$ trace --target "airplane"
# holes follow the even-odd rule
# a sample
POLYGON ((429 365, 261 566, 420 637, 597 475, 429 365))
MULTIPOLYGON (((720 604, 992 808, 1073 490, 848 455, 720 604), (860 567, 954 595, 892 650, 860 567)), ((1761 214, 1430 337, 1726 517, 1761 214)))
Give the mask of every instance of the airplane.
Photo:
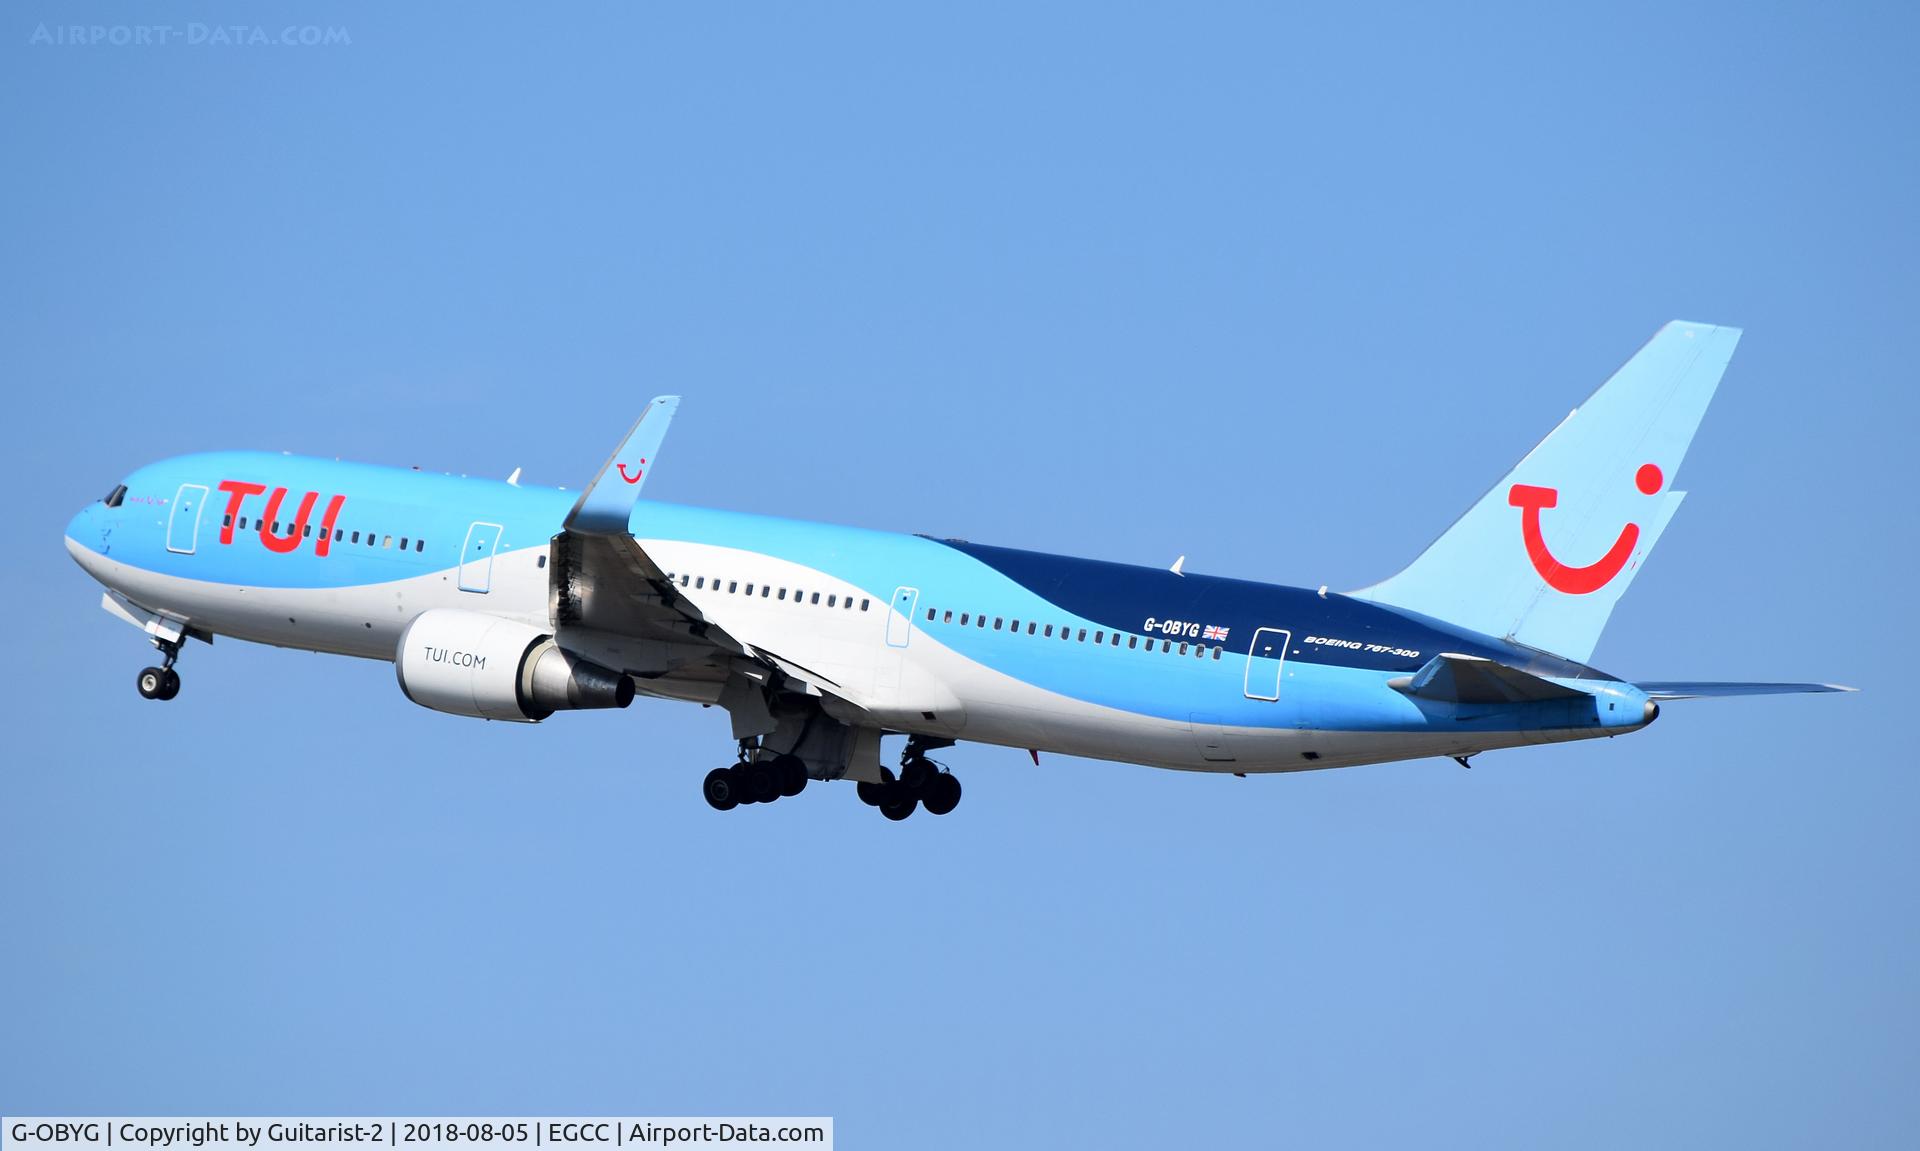
POLYGON ((655 398, 583 492, 479 479, 253 450, 182 455, 140 468, 70 521, 66 549, 104 589, 102 607, 143 631, 165 658, 137 676, 142 697, 169 701, 181 688, 175 664, 186 641, 218 637, 392 662, 404 696, 427 709, 490 720, 537 723, 560 711, 624 708, 639 694, 725 708, 737 758, 704 775, 703 797, 718 811, 798 795, 810 781, 854 780, 859 798, 892 820, 954 811, 962 786, 930 753, 966 741, 1197 772, 1278 773, 1430 757, 1469 761, 1490 750, 1623 735, 1646 728, 1670 700, 1852 689, 1823 683, 1628 681, 1587 664, 1608 618, 1683 500, 1671 482, 1741 335, 1738 328, 1672 321, 1401 572, 1366 588, 1334 593, 1165 569, 641 500, 680 398, 655 398), (906 735, 898 772, 882 763, 882 737, 906 735))

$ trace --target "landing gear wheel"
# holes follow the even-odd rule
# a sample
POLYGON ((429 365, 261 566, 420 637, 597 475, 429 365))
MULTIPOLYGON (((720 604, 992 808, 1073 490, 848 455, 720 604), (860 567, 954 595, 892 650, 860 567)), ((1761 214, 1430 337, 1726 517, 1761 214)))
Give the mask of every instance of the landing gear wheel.
POLYGON ((770 803, 782 796, 779 779, 772 765, 765 762, 752 762, 741 765, 737 768, 745 782, 746 792, 754 803, 770 803))
POLYGON ((858 782, 856 789, 859 799, 869 806, 879 806, 887 793, 885 789, 895 783, 896 777, 890 769, 882 766, 881 773, 885 783, 876 783, 865 781, 858 782))
POLYGON ((938 774, 938 769, 930 761, 920 757, 914 757, 904 760, 900 779, 902 783, 917 792, 924 788, 932 778, 938 774))
POLYGON ((179 674, 170 668, 165 668, 163 672, 160 692, 157 698, 164 701, 173 699, 178 695, 181 684, 179 674))
POLYGON ((954 810, 961 798, 962 790, 959 780, 951 773, 941 773, 936 775, 924 785, 921 802, 930 815, 941 816, 954 810))
POLYGON ((888 786, 888 793, 878 805, 883 816, 892 821, 903 821, 912 815, 919 801, 913 793, 904 789, 902 785, 897 783, 888 786))
POLYGON ((808 780, 807 770, 804 762, 798 756, 787 754, 776 757, 771 764, 780 787, 780 797, 791 797, 800 794, 806 787, 808 780))
POLYGON ((703 795, 710 806, 719 811, 731 810, 740 803, 739 790, 734 770, 730 768, 718 768, 708 773, 703 783, 703 795))
POLYGON ((148 667, 141 670, 136 681, 137 690, 142 697, 150 700, 163 698, 162 693, 166 683, 166 677, 171 674, 169 670, 155 667, 148 667))

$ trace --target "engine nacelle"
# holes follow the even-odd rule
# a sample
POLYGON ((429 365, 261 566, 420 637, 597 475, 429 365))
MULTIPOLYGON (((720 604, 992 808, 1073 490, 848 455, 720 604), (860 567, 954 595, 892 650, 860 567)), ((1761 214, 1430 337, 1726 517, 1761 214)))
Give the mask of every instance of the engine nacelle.
POLYGON ((395 655, 396 674, 404 694, 414 703, 450 714, 522 722, 536 722, 560 710, 627 707, 635 696, 632 682, 624 675, 559 649, 550 635, 528 625, 488 614, 454 609, 434 609, 421 613, 402 632, 395 655))

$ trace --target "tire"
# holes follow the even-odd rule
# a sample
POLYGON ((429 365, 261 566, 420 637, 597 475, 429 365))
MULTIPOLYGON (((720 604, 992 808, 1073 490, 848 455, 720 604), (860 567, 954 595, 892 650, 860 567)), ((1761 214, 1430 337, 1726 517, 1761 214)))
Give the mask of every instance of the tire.
POLYGON ((139 693, 145 699, 156 699, 160 697, 165 681, 165 673, 162 668, 148 667, 141 670, 136 679, 136 686, 139 693))
POLYGON ((741 765, 740 770, 746 781, 747 792, 752 796, 752 802, 769 803, 781 797, 782 793, 778 775, 771 764, 762 762, 741 765))
POLYGON ((163 671, 161 688, 157 698, 164 701, 173 699, 178 695, 181 684, 179 674, 170 668, 163 671))
POLYGON ((903 791, 897 784, 888 789, 889 793, 878 806, 883 816, 892 821, 901 821, 910 817, 920 801, 909 791, 903 791))
POLYGON ((884 787, 894 782, 895 777, 890 769, 882 767, 881 772, 885 783, 876 783, 861 781, 857 783, 856 790, 860 801, 870 806, 879 806, 885 794, 884 787))
POLYGON ((718 811, 728 811, 737 806, 739 802, 737 786, 731 769, 719 768, 708 773, 703 783, 703 795, 709 805, 718 811))
POLYGON ((804 790, 808 782, 808 776, 805 763, 799 757, 789 754, 778 757, 772 762, 780 785, 780 796, 785 797, 796 796, 804 790))
POLYGON ((727 768, 719 769, 726 772, 733 789, 733 794, 737 804, 743 806, 758 802, 754 790, 751 777, 746 764, 737 764, 727 768))
POLYGON ((929 761, 923 758, 916 757, 903 762, 900 782, 917 792, 926 787, 933 777, 939 774, 937 768, 929 761))
POLYGON ((962 790, 959 779, 950 773, 943 773, 934 777, 925 787, 922 802, 929 814, 937 816, 948 814, 956 808, 961 798, 962 790))

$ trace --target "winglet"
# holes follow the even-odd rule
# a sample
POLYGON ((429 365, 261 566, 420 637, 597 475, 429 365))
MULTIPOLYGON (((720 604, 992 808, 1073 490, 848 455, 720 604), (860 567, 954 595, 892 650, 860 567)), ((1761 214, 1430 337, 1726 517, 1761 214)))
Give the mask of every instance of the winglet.
POLYGON ((680 400, 679 396, 663 396, 654 399, 643 412, 619 447, 607 460, 576 502, 566 521, 567 530, 594 533, 622 533, 627 531, 630 514, 639 497, 643 481, 654 465, 669 425, 680 400))

